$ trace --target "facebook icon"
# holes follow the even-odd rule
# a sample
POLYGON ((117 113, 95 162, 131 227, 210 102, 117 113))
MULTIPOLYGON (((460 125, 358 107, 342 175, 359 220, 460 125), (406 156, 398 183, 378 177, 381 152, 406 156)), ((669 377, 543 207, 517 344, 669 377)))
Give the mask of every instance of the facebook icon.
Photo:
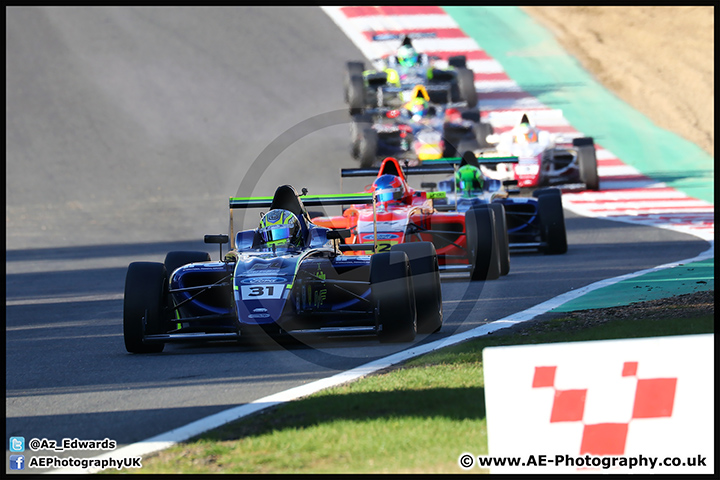
POLYGON ((10 455, 10 469, 13 470, 23 470, 24 468, 24 455, 10 455))

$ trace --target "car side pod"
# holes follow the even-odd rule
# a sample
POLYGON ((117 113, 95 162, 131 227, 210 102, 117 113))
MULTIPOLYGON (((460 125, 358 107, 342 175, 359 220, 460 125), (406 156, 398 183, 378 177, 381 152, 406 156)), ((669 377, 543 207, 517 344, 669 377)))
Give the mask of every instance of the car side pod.
POLYGON ((417 316, 410 264, 407 254, 402 251, 378 252, 370 258, 370 273, 371 295, 375 305, 375 314, 379 340, 383 343, 412 342, 417 334, 417 316))

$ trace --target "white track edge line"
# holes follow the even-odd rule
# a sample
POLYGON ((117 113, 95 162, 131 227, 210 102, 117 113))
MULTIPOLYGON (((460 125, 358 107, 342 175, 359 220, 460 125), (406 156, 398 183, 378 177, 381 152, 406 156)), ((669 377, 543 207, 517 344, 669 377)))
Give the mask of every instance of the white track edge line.
MULTIPOLYGON (((329 388, 353 381, 383 369, 396 365, 414 357, 491 333, 532 319, 592 291, 626 280, 649 273, 703 260, 714 257, 714 242, 710 241, 710 248, 695 257, 665 264, 616 277, 602 280, 578 289, 560 295, 522 311, 462 333, 420 346, 414 347, 323 379, 270 395, 240 406, 229 409, 131 445, 88 459, 89 460, 118 459, 147 455, 167 448, 208 431, 270 407, 298 399, 329 388)), ((68 468, 55 470, 46 473, 98 473, 100 468, 75 469, 68 468)))
MULTIPOLYGON (((565 293, 522 311, 468 331, 420 346, 411 348, 327 378, 270 395, 243 405, 229 409, 145 440, 86 460, 118 459, 150 454, 167 448, 200 434, 270 407, 298 399, 328 388, 349 382, 405 361, 411 358, 478 337, 527 321, 597 289, 649 273, 703 260, 714 257, 714 241, 708 240, 710 248, 695 257, 666 264, 620 276, 602 280, 578 289, 565 293)), ((346 20, 339 11, 329 7, 321 7, 369 60, 375 56, 368 48, 364 38, 345 24, 346 20)), ((46 473, 98 473, 101 468, 75 469, 68 468, 50 471, 46 473)))

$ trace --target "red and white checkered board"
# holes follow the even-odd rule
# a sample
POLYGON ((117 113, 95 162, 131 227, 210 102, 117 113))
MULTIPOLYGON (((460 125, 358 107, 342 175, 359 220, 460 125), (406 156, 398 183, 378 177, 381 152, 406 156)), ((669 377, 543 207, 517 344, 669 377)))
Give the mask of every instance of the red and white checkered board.
MULTIPOLYGON (((538 455, 603 456, 688 457, 707 456, 709 469, 687 468, 686 473, 708 473, 714 470, 714 335, 678 336, 485 348, 483 357, 489 452, 493 457, 538 455)), ((526 469, 540 474, 571 469, 545 466, 526 469)), ((684 469, 648 470, 657 473, 681 473, 684 469)), ((515 467, 506 472, 519 473, 523 469, 515 467)), ((642 468, 634 468, 631 473, 643 473, 642 468)))

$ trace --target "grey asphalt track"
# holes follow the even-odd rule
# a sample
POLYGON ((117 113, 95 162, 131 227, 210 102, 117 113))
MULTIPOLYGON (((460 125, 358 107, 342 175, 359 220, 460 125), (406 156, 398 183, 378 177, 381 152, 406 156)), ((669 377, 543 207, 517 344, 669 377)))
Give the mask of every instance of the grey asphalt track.
MULTIPOLYGON (((360 58, 360 53, 319 8, 36 8, 6 8, 6 437, 112 439, 125 446, 222 410, 342 371, 407 346, 379 344, 375 338, 313 341, 310 345, 169 345, 161 355, 130 355, 125 351, 122 335, 122 295, 127 264, 138 260, 161 261, 169 250, 204 249, 217 259, 217 248, 202 244, 203 234, 227 232, 227 198, 236 195, 271 195, 277 185, 289 183, 314 193, 336 193, 340 188, 339 168, 356 166, 349 156, 349 134, 342 94, 343 63, 360 58)), ((497 319, 595 281, 694 256, 708 248, 706 242, 675 232, 581 217, 566 213, 569 252, 560 256, 513 254, 510 274, 496 281, 468 283, 463 276, 442 276, 446 325, 432 340, 497 319)), ((370 180, 343 184, 344 192, 356 190, 370 180)), ((92 452, 66 452, 58 455, 90 456, 92 452)))

